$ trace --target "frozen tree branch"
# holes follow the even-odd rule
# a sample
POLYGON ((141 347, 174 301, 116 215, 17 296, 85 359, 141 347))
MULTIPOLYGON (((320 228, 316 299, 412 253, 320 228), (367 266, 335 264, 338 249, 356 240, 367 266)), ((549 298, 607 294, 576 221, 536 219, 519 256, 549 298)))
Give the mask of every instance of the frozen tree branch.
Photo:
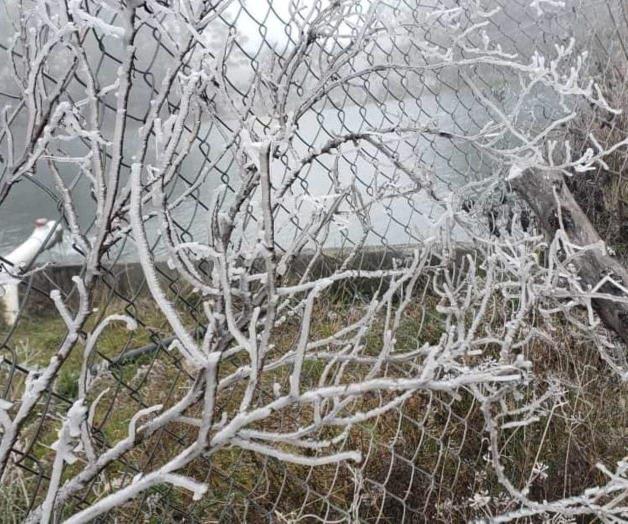
MULTIPOLYGON (((262 460, 305 468, 349 467, 355 480, 351 511, 357 520, 372 450, 355 436, 359 428, 391 419, 416 398, 453 404, 464 399, 481 408, 492 468, 510 503, 498 522, 553 513, 615 519, 624 510, 625 460, 614 473, 600 467, 608 481, 577 496, 543 503, 530 499, 531 480, 521 489, 509 478, 500 455, 500 436, 537 423, 545 411, 561 405, 554 392, 536 395, 539 382, 526 351, 537 340, 552 340, 551 329, 566 321, 575 331, 600 335, 598 317, 628 343, 628 273, 610 254, 561 179, 607 165, 607 156, 625 150, 628 138, 602 146, 592 133, 590 150, 574 152, 569 141, 558 141, 563 127, 573 122, 583 102, 617 116, 601 89, 587 75, 586 54, 578 54, 575 39, 561 43, 550 51, 511 52, 489 33, 502 11, 493 1, 408 9, 377 1, 289 2, 285 44, 270 45, 263 34, 258 55, 235 33, 237 1, 27 1, 7 53, 13 83, 21 91, 12 105, 1 110, 0 206, 21 181, 45 179, 59 194, 59 208, 83 268, 73 277, 73 292, 49 294, 65 333, 58 347, 0 402, 0 473, 7 478, 29 422, 41 412, 45 396, 54 393, 64 371, 79 360, 78 390, 70 405, 50 402, 57 436, 45 493, 34 500, 26 522, 89 522, 165 483, 192 495, 193 500, 204 498, 211 483, 194 468, 240 449, 262 460), (112 357, 97 347, 118 322, 154 337, 158 330, 145 325, 127 308, 125 313, 100 312, 96 287, 122 249, 132 249, 145 279, 149 301, 165 332, 168 362, 175 362, 182 378, 168 400, 142 398, 134 388, 133 412, 124 420, 123 431, 104 443, 96 422, 111 390, 101 385, 123 360, 96 364, 112 357), (465 130, 456 122, 425 117, 419 98, 416 109, 404 111, 412 97, 392 96, 407 83, 442 82, 433 100, 443 110, 439 97, 452 88, 474 104, 465 130), (498 236, 497 213, 488 208, 489 228, 477 217, 497 190, 517 192, 538 217, 545 236, 517 227, 514 210, 528 210, 522 201, 513 202, 504 235, 498 236), (115 469, 164 434, 184 434, 160 459, 142 465, 143 470, 130 480, 115 469), (385 222, 417 233, 412 244, 389 248, 385 222), (167 259, 169 274, 190 289, 195 315, 166 278, 159 258, 167 259), (379 239, 386 246, 385 261, 374 269, 360 259, 367 259, 369 242, 379 239), (447 179, 444 171, 460 160, 440 153, 443 143, 469 164, 447 179), (394 102, 378 100, 374 83, 387 88, 395 75, 403 79, 390 92, 394 102), (90 194, 83 202, 65 170, 75 173, 90 194), (333 300, 337 289, 352 290, 351 306, 333 300), (545 100, 552 116, 542 119, 532 109, 545 100), (506 99, 488 85, 506 77, 506 99), (321 123, 330 107, 335 111, 333 132, 321 123), (437 334, 425 337, 426 315, 435 320, 437 334), (412 308, 421 308, 424 317, 408 329, 412 308), (76 509, 73 499, 90 492, 88 506, 76 509), (355 109, 360 125, 350 126, 345 113, 355 109), (338 309, 342 321, 320 325, 338 309), (384 204, 390 220, 376 213, 384 204)), ((536 1, 529 4, 539 14, 560 7, 557 1, 536 1)))

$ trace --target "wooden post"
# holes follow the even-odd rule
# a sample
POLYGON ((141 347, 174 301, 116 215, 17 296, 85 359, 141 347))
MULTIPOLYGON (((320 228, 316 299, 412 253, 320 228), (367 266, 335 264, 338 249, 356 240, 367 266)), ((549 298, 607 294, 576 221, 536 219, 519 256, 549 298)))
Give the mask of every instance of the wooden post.
MULTIPOLYGON (((574 262, 584 285, 595 286, 606 275, 612 274, 624 287, 628 287, 628 271, 618 260, 609 255, 600 236, 578 204, 559 173, 533 171, 529 170, 512 180, 511 185, 525 200, 536 214, 545 233, 552 238, 560 227, 560 221, 571 242, 582 247, 598 243, 599 247, 587 250, 577 257, 574 262)), ((626 344, 628 344, 628 304, 606 299, 593 299, 592 305, 604 324, 619 335, 626 344)), ((622 291, 610 283, 605 283, 599 291, 612 295, 621 296, 622 291)))

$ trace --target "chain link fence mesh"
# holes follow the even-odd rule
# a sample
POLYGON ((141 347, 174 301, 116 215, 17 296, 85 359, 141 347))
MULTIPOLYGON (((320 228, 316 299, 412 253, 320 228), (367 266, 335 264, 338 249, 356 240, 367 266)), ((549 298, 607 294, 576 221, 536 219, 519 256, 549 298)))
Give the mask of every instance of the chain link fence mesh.
MULTIPOLYGON (((493 0, 484 4, 485 20, 469 20, 476 2, 426 1, 347 2, 344 21, 325 27, 291 73, 297 97, 312 96, 307 87, 320 80, 351 35, 375 16, 377 30, 386 31, 393 22, 426 28, 420 39, 400 36, 366 42, 334 74, 368 70, 319 94, 303 114, 295 115, 296 136, 293 148, 304 158, 338 136, 421 123, 453 134, 473 135, 492 118, 493 105, 512 105, 516 75, 505 68, 484 63, 432 70, 426 49, 446 43, 454 13, 461 28, 484 22, 483 34, 504 53, 525 57, 547 53, 574 38, 578 51, 587 51, 586 72, 601 85, 611 105, 627 101, 628 11, 622 0, 568 0, 564 1, 493 0)), ((304 467, 238 448, 228 448, 189 464, 185 473, 210 485, 206 496, 196 502, 176 487, 159 487, 99 518, 98 522, 461 522, 515 509, 501 493, 487 461, 488 443, 480 407, 473 396, 463 391, 457 397, 433 392, 408 395, 391 411, 354 427, 342 446, 363 451, 363 462, 304 467)), ((279 156, 275 168, 279 183, 296 174, 298 182, 289 189, 294 198, 277 214, 276 249, 284 253, 307 233, 311 252, 320 252, 319 272, 329 271, 337 262, 336 254, 355 251, 352 267, 376 270, 407 254, 408 247, 422 243, 444 210, 411 192, 392 194, 387 188, 398 183, 404 172, 390 158, 432 177, 434 191, 457 193, 462 185, 504 167, 472 144, 435 134, 412 136, 343 150, 295 167, 295 157, 279 156), (349 180, 352 186, 327 229, 312 236, 310 207, 333 194, 349 180)), ((230 3, 206 30, 206 44, 224 65, 214 79, 223 83, 207 106, 224 109, 224 120, 186 121, 193 144, 164 189, 174 212, 174 234, 182 243, 207 240, 206 214, 217 205, 228 211, 241 185, 231 105, 246 109, 260 130, 273 125, 255 93, 264 71, 282 66, 287 54, 301 43, 299 22, 317 2, 239 1, 230 3)), ((140 327, 131 333, 116 330, 103 336, 90 360, 101 384, 93 434, 99 454, 126 435, 129 418, 139 409, 180 400, 195 376, 169 347, 173 334, 148 294, 127 222, 120 220, 118 241, 107 250, 92 301, 96 320, 117 311, 135 318, 140 327)), ((16 400, 30 371, 61 342, 65 333, 62 322, 53 316, 50 289, 60 289, 69 304, 78 292, 69 277, 82 271, 81 246, 66 241, 41 255, 20 277, 21 308, 15 325, 1 329, 1 398, 16 400)), ((531 467, 548 461, 552 466, 532 488, 539 500, 572 496, 600 480, 591 464, 616 460, 617 445, 581 434, 566 421, 577 415, 585 427, 595 423, 596 415, 576 403, 550 409, 544 421, 502 442, 512 479, 527 475, 531 467), (549 447, 563 430, 572 436, 549 447)), ((2 493, 4 521, 23 521, 41 501, 49 484, 57 426, 78 394, 79 369, 69 364, 42 398, 14 446, 2 493)), ((139 29, 126 127, 137 137, 154 100, 164 92, 163 77, 181 61, 182 48, 177 48, 177 27, 158 26, 168 18, 158 14, 139 29)), ((188 425, 174 422, 107 467, 62 508, 67 517, 112 490, 157 467, 196 437, 188 425)), ((0 208, 3 251, 22 240, 33 218, 42 214, 68 227, 53 167, 44 165, 17 185, 0 208)), ((156 227, 157 213, 145 219, 161 282, 192 333, 201 338, 206 328, 201 300, 167 263, 167 251, 156 227)), ((398 333, 409 347, 437 339, 446 327, 431 298, 430 281, 443 269, 435 263, 415 292, 426 298, 405 310, 398 333)), ((583 350, 586 360, 574 364, 559 343, 528 347, 560 371, 557 376, 575 378, 600 394, 622 388, 601 372, 598 357, 583 350)), ((352 281, 335 288, 328 307, 316 312, 314 329, 322 335, 351 321, 355 311, 368 303, 369 290, 352 281)), ((85 33, 85 45, 101 88, 112 83, 123 60, 123 44, 92 30, 85 33)), ((60 175, 73 196, 86 238, 96 218, 87 172, 72 166, 60 175)), ((608 141, 628 136, 627 120, 582 106, 578 130, 608 129, 608 141)), ((30 58, 28 48, 1 41, 5 69, 30 58)), ((299 429, 304 414, 296 410, 279 412, 267 422, 272 427, 299 429)), ((76 103, 84 94, 84 77, 76 72, 63 83, 63 96, 76 103)), ((616 176, 621 189, 626 170, 626 153, 610 169, 590 174, 593 186, 602 177, 616 176)), ((554 108, 540 97, 529 108, 530 121, 549 122, 554 108)), ((102 97, 97 108, 107 126, 113 126, 116 100, 102 97)), ((277 345, 294 343, 298 333, 298 317, 288 320, 277 345)), ((139 145, 130 138, 124 144, 123 163, 127 175, 139 145)), ((487 209, 509 189, 497 186, 493 193, 473 195, 487 209)), ((14 105, 21 99, 12 86, 0 86, 1 105, 14 105)), ((364 411, 392 400, 379 391, 362 400, 364 411)), ((393 376, 413 376, 412 362, 388 363, 393 376)), ((116 24, 105 3, 89 2, 93 15, 116 24)), ((627 427, 625 411, 619 406, 608 406, 619 426, 627 427)), ((50 66, 47 90, 53 91, 61 73, 50 66)), ((623 224, 609 225, 609 238, 621 239, 623 224)), ((226 410, 238 387, 223 394, 218 401, 226 410)), ((196 269, 201 276, 211 276, 212 266, 200 262, 196 269)), ((18 21, 6 16, 3 29, 8 35, 18 21)), ((266 384, 258 395, 273 398, 272 384, 266 384)), ((253 208, 247 218, 254 223, 261 217, 253 208)), ((15 125, 29 125, 18 111, 15 125)), ((177 111, 177 97, 172 95, 169 110, 177 111)), ((451 276, 464 284, 464 271, 451 276)), ((313 382, 322 370, 311 369, 313 382)), ((560 133, 574 133, 571 123, 560 133)), ((60 50, 58 61, 70 59, 60 50)), ((77 154, 69 144, 65 155, 77 154)), ((618 444, 626 436, 618 429, 618 444)))

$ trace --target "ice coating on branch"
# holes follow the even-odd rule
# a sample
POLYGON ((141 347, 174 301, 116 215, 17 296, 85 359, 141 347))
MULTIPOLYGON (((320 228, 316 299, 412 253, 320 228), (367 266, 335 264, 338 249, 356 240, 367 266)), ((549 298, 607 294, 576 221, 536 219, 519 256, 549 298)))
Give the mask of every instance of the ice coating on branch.
POLYGON ((261 168, 260 161, 260 154, 265 146, 265 142, 257 141, 253 141, 251 134, 248 129, 242 129, 240 132, 241 146, 244 151, 247 155, 249 159, 255 166, 259 173, 261 168))
POLYGON ((110 24, 100 18, 89 13, 83 9, 81 7, 82 0, 70 0, 68 5, 74 15, 82 24, 96 29, 106 36, 109 36, 118 39, 124 38, 125 32, 124 28, 110 24))
POLYGON ((544 4, 561 9, 565 7, 565 2, 561 0, 534 0, 530 3, 530 7, 536 10, 537 16, 542 16, 544 13, 542 6, 544 4))
POLYGON ((525 169, 516 164, 513 164, 510 168, 507 178, 507 180, 513 180, 517 178, 523 174, 524 170, 525 169))
POLYGON ((73 403, 68 412, 59 433, 59 437, 57 441, 51 445, 51 448, 56 450, 61 460, 69 464, 73 463, 78 459, 72 452, 76 446, 72 441, 81 435, 80 426, 85 420, 87 412, 87 408, 83 399, 78 399, 73 403))

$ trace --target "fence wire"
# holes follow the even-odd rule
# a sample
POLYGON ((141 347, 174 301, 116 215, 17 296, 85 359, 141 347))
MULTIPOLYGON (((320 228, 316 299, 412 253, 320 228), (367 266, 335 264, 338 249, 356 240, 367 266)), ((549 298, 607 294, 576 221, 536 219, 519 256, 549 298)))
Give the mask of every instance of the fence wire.
MULTIPOLYGON (((471 142, 451 140, 451 136, 476 134, 494 117, 493 108, 515 103, 512 93, 518 77, 511 70, 484 62, 460 67, 432 69, 428 49, 446 44, 454 12, 461 28, 477 23, 466 18, 475 2, 394 0, 346 2, 343 20, 322 21, 306 56, 289 71, 294 93, 287 103, 298 111, 304 98, 313 97, 302 114, 293 115, 296 134, 290 150, 277 153, 272 170, 278 184, 297 176, 276 216, 275 248, 280 255, 303 243, 303 253, 318 253, 318 273, 333 272, 337 253, 355 252, 349 265, 362 270, 388 267, 431 234, 444 209, 419 197, 413 190, 393 193, 408 166, 432 180, 433 192, 458 194, 463 182, 479 181, 504 167, 471 142), (402 135, 393 140, 337 149, 335 156, 314 155, 336 137, 419 124, 441 130, 438 134, 402 135), (400 35, 360 42, 360 53, 348 49, 360 39, 359 29, 377 16, 376 31, 387 31, 392 22, 427 28, 420 38, 400 35), (335 196, 350 181, 351 191, 344 196, 326 227, 312 233, 312 208, 335 196), (365 68, 350 81, 336 82, 333 75, 346 77, 365 68), (328 88, 312 93, 310 87, 322 81, 328 88), (311 160, 296 164, 295 152, 311 160), (333 70, 338 55, 347 61, 333 70)), ((487 505, 477 494, 486 490, 501 512, 514 509, 491 490, 497 483, 488 466, 489 445, 479 404, 464 390, 458 397, 432 392, 412 394, 383 415, 355 425, 340 449, 361 449, 363 462, 308 467, 231 446, 195 461, 183 472, 210 486, 204 498, 195 502, 180 488, 159 486, 98 518, 99 522, 461 522, 483 517, 487 505)), ((302 44, 303 19, 317 2, 299 1, 236 0, 219 12, 204 32, 204 41, 222 70, 210 72, 210 82, 221 83, 203 102, 223 119, 188 119, 184 125, 193 142, 163 189, 174 215, 172 234, 181 242, 205 242, 210 236, 206 214, 218 208, 227 214, 242 188, 235 107, 244 112, 262 134, 276 124, 267 116, 274 103, 257 95, 269 72, 285 66, 289 53, 302 44)), ((175 335, 149 295, 127 218, 119 217, 116 240, 103 251, 98 281, 93 292, 93 324, 112 312, 125 313, 137 321, 138 330, 105 332, 90 360, 100 396, 92 434, 99 456, 127 434, 130 417, 140 409, 178 402, 195 381, 194 373, 170 347, 175 335)), ((586 73, 603 88, 611 105, 627 101, 628 11, 622 0, 568 0, 564 1, 490 0, 484 7, 483 33, 501 52, 531 59, 573 39, 579 52, 587 51, 586 73)), ((20 274, 20 307, 15 324, 1 328, 0 397, 16 403, 29 375, 62 344, 66 329, 55 313, 49 291, 58 288, 67 304, 76 303, 78 292, 71 278, 86 268, 83 250, 65 234, 62 243, 41 252, 20 274)), ((3 521, 23 521, 41 503, 50 481, 59 422, 78 396, 80 366, 69 363, 43 395, 14 446, 2 489, 3 521)), ((156 11, 138 29, 122 157, 124 187, 141 144, 138 137, 155 100, 170 88, 161 82, 186 54, 174 24, 166 33, 167 16, 156 11)), ((190 426, 176 421, 104 469, 64 504, 60 521, 162 464, 196 437, 190 426)), ((4 255, 29 235, 33 220, 41 215, 69 229, 53 164, 42 161, 10 191, 0 206, 0 255, 4 255)), ((160 282, 192 335, 201 340, 207 328, 202 299, 168 261, 168 249, 158 229, 158 209, 148 210, 145 223, 160 282)), ((574 495, 597 481, 590 465, 606 458, 600 444, 577 435, 571 443, 573 450, 554 455, 548 482, 533 485, 537 499, 574 495)), ((416 293, 427 298, 405 311, 398 334, 412 348, 439 338, 446 328, 430 297, 430 285, 443 268, 434 262, 416 293)), ((315 328, 321 337, 351 322, 356 310, 366 307, 373 292, 350 280, 334 289, 332 297, 315 312, 315 328)), ((82 35, 99 89, 112 85, 124 59, 124 44, 93 26, 82 35)), ((92 237, 97 218, 88 170, 69 163, 60 176, 72 196, 83 237, 92 237)), ((561 432, 561 412, 544 427, 530 429, 503 444, 514 459, 543 463, 547 433, 561 432)), ((583 107, 577 128, 583 133, 607 127, 609 141, 628 136, 627 120, 583 107)), ((44 72, 50 97, 58 87, 72 104, 85 97, 85 76, 77 70, 64 80, 51 63, 44 72)), ((4 77, 32 58, 28 47, 3 38, 0 71, 4 77)), ((479 224, 495 233, 491 205, 508 197, 508 187, 470 196, 482 205, 479 224)), ((17 106, 13 127, 21 130, 29 125, 17 85, 0 85, 0 105, 17 106)), ((6 2, 0 26, 7 36, 35 4, 6 2)), ((530 122, 548 122, 561 111, 541 93, 528 108, 530 122)), ((299 430, 305 414, 296 409, 278 413, 269 420, 269 427, 299 430)), ((96 107, 107 131, 115 126, 116 98, 101 96, 96 107)), ((574 366, 557 345, 529 349, 542 352, 568 375, 574 366)), ((93 16, 116 26, 118 15, 103 2, 82 2, 93 16)), ((589 354, 578 378, 607 389, 606 379, 591 377, 600 364, 589 354)), ((590 188, 601 178, 626 173, 626 154, 611 167, 588 175, 590 188)), ((278 346, 295 344, 300 320, 298 314, 287 320, 278 346)), ((412 377, 412 362, 386 364, 389 376, 412 377)), ((360 400, 364 411, 392 400, 385 391, 360 400)), ((254 231, 262 211, 251 206, 243 232, 254 231)), ((628 225, 606 223, 608 238, 619 239, 628 225)), ((200 278, 211 279, 213 266, 200 260, 195 269, 200 278)), ((179 111, 180 97, 170 92, 165 105, 170 115, 179 111)), ((236 386, 218 399, 217 411, 229 409, 236 386)), ((87 147, 69 143, 58 155, 77 156, 87 147)), ((262 385, 261 399, 275 396, 271 384, 262 385)), ((72 59, 65 50, 55 50, 60 64, 72 59)), ((619 425, 627 419, 618 405, 614 410, 619 425)), ((557 138, 573 132, 573 124, 557 131, 557 138)), ((0 135, 1 155, 6 156, 7 138, 0 135)), ((517 479, 517 463, 510 462, 510 474, 517 479)), ((3 259, 6 271, 12 271, 10 259, 3 259)), ((314 381, 322 370, 310 369, 314 381)))

